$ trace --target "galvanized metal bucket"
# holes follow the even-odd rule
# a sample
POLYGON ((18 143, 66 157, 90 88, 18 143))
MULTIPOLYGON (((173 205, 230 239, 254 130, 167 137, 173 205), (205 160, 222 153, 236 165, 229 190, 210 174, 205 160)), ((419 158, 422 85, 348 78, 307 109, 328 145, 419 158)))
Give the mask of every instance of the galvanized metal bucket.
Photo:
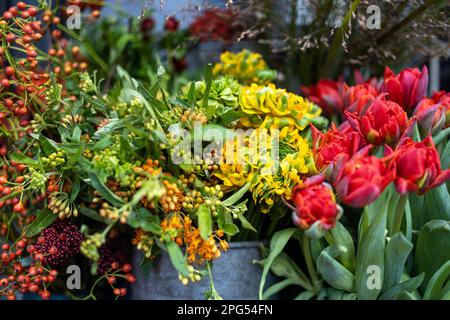
MULTIPOLYGON (((230 243, 230 247, 228 251, 223 253, 221 257, 214 261, 212 271, 215 288, 220 295, 225 299, 254 300, 258 299, 258 293, 259 285, 262 273, 262 268, 253 261, 261 259, 259 248, 262 242, 254 241, 249 242, 242 242, 230 243)), ((209 289, 209 280, 206 276, 200 282, 183 285, 178 278, 178 273, 172 265, 169 257, 166 253, 157 257, 151 269, 147 271, 138 266, 142 259, 142 254, 135 254, 133 258, 134 270, 137 280, 132 287, 132 299, 141 300, 178 300, 182 299, 191 300, 198 300, 205 299, 204 293, 209 289)), ((269 283, 272 281, 268 279, 269 283)))

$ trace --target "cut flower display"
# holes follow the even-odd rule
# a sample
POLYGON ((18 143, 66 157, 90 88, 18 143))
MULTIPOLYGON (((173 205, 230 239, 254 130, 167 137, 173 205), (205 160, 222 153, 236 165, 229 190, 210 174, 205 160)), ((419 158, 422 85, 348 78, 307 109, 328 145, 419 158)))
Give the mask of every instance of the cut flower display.
POLYGON ((353 85, 345 80, 349 70, 342 70, 342 77, 317 77, 317 83, 284 82, 285 73, 271 68, 273 56, 247 50, 224 50, 208 63, 191 69, 189 50, 208 40, 226 45, 243 36, 238 11, 208 8, 199 14, 187 29, 173 14, 165 19, 160 33, 151 14, 143 13, 139 21, 130 19, 127 33, 113 27, 113 22, 99 19, 103 1, 96 5, 78 1, 68 2, 83 6, 84 14, 97 32, 74 32, 60 22, 69 14, 64 6, 60 11, 43 1, 37 6, 21 2, 5 11, 0 19, 0 298, 13 299, 37 295, 46 300, 58 293, 76 299, 120 298, 157 282, 159 274, 166 284, 174 278, 178 286, 164 291, 185 294, 184 288, 202 287, 207 300, 233 296, 215 284, 228 281, 226 268, 214 268, 222 261, 231 260, 237 244, 256 244, 258 259, 240 257, 237 273, 257 267, 258 284, 237 280, 236 286, 256 287, 250 298, 273 299, 288 286, 298 299, 450 299, 450 248, 450 92, 428 92, 428 67, 399 70, 386 67, 382 78, 363 79, 359 70, 353 72, 353 85), (83 288, 75 294, 65 287, 64 269, 74 264, 83 268, 83 288), (368 286, 371 267, 379 270, 378 286, 368 286), (39 48, 39 41, 45 37, 52 39, 49 47, 39 48), (95 39, 108 39, 94 47, 95 39), (142 274, 152 274, 149 283, 142 274))

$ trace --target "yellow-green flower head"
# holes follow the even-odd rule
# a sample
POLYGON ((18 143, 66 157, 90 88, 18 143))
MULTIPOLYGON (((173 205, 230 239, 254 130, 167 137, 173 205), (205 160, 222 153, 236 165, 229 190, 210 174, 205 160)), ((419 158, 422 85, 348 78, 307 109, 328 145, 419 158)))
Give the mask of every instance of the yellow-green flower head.
POLYGON ((319 117, 322 111, 318 106, 298 95, 290 93, 283 89, 278 88, 273 84, 263 86, 252 84, 251 86, 243 87, 240 95, 239 102, 241 110, 249 116, 241 119, 241 123, 247 127, 261 127, 269 129, 281 129, 285 127, 295 128, 300 130, 304 130, 314 118, 319 117))
POLYGON ((213 73, 218 76, 218 74, 231 76, 243 84, 257 83, 261 84, 269 82, 275 77, 275 71, 270 70, 263 58, 259 53, 254 53, 245 49, 237 53, 227 51, 221 54, 219 63, 216 63, 213 69, 213 73))

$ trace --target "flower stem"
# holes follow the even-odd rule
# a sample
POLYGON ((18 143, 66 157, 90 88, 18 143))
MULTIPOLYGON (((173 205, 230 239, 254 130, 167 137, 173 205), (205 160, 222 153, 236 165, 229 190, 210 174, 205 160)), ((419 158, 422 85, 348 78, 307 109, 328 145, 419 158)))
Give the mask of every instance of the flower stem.
POLYGON ((318 285, 318 279, 317 274, 315 270, 314 264, 311 253, 310 244, 310 240, 306 233, 303 233, 302 246, 303 253, 305 258, 306 265, 310 276, 313 290, 314 293, 317 294, 319 290, 318 285))
POLYGON ((402 221, 405 208, 408 197, 407 193, 406 195, 401 195, 396 207, 394 214, 393 224, 392 225, 391 236, 395 234, 401 230, 402 221))

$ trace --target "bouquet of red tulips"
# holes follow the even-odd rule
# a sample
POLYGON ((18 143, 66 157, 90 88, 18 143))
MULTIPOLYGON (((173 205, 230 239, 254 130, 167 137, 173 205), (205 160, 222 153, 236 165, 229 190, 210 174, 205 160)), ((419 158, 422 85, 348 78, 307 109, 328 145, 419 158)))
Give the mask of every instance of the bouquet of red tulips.
POLYGON ((292 199, 293 220, 303 231, 302 245, 305 263, 309 271, 309 277, 298 268, 294 268, 291 260, 279 255, 290 237, 298 237, 300 231, 293 229, 281 230, 272 238, 271 253, 265 263, 265 268, 288 278, 263 292, 264 278, 261 284, 261 296, 267 297, 288 285, 297 285, 305 289, 298 298, 323 297, 349 299, 448 299, 450 291, 447 279, 450 273, 450 197, 446 183, 450 178, 450 93, 444 91, 436 92, 427 98, 428 71, 425 65, 422 71, 416 68, 404 70, 397 75, 387 67, 382 81, 373 78, 365 81, 356 73, 359 83, 351 87, 342 81, 322 80, 314 86, 302 88, 303 92, 334 119, 342 119, 340 124, 335 123, 324 133, 312 126, 312 147, 315 164, 319 174, 306 180, 293 190, 292 199))

